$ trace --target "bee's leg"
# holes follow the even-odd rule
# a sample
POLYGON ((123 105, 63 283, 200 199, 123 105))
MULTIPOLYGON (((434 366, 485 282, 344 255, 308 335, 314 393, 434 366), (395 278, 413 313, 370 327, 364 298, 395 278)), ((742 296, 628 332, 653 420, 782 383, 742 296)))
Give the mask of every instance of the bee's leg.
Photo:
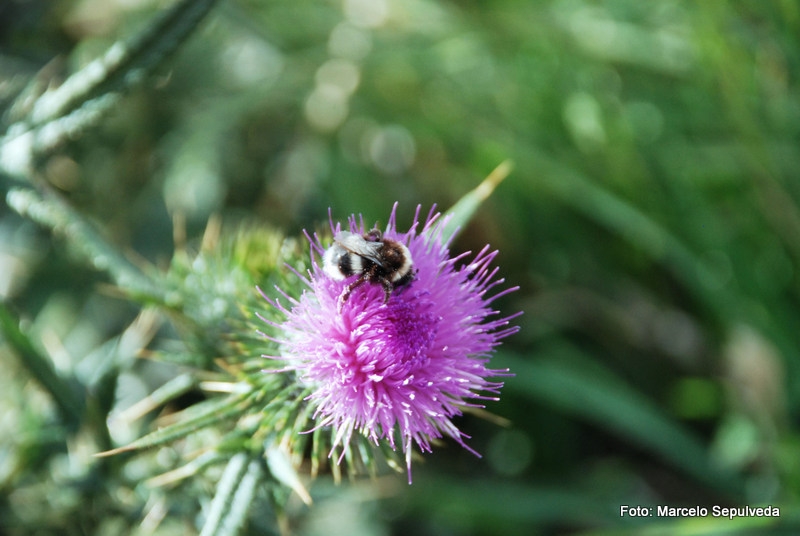
POLYGON ((346 300, 349 298, 352 292, 361 285, 368 281, 374 280, 378 266, 373 264, 358 277, 358 278, 345 288, 339 299, 339 311, 346 300))
POLYGON ((362 274, 360 277, 346 287, 342 293, 339 298, 339 307, 341 308, 344 302, 348 300, 352 291, 366 282, 367 278, 366 274, 362 274))
POLYGON ((388 302, 390 297, 393 290, 393 286, 391 282, 386 278, 381 278, 380 281, 385 292, 384 305, 388 302))

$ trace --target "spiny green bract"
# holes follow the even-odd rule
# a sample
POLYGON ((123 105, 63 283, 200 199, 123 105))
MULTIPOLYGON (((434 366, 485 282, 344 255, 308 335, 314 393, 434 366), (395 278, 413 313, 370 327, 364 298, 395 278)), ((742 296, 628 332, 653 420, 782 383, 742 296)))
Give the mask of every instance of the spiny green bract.
MULTIPOLYGON (((305 502, 311 500, 298 475, 298 467, 314 476, 326 465, 333 440, 330 429, 314 429, 313 410, 306 402, 309 388, 298 384, 293 374, 267 374, 263 370, 275 367, 264 355, 274 355, 280 350, 265 335, 275 336, 262 319, 281 320, 280 312, 266 304, 257 289, 274 297, 300 297, 303 285, 300 276, 306 271, 308 246, 268 228, 247 225, 223 232, 211 224, 200 246, 193 253, 185 246, 176 252, 167 271, 161 277, 165 291, 163 302, 155 304, 166 312, 176 329, 173 342, 154 350, 160 360, 191 366, 189 371, 158 389, 150 398, 153 407, 162 407, 187 395, 201 399, 176 413, 166 415, 156 430, 106 455, 168 445, 184 464, 152 479, 152 483, 165 484, 199 474, 223 463, 231 464, 240 454, 263 465, 260 478, 296 492, 305 502)), ((357 438, 344 459, 350 473, 369 472, 375 474, 380 461, 400 469, 390 448, 372 445, 364 438, 357 438)), ((335 462, 330 466, 335 480, 341 479, 341 468, 335 462)), ((278 493, 276 488, 271 498, 288 498, 287 493, 278 493)))

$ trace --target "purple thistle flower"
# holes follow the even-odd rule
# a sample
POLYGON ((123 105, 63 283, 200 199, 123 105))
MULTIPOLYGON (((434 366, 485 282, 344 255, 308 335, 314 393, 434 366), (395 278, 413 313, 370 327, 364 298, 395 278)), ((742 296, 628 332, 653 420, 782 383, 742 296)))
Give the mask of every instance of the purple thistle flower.
MULTIPOLYGON (((369 282, 356 286, 345 300, 341 298, 359 275, 336 281, 325 274, 319 260, 326 249, 317 236, 309 237, 313 267, 305 283, 311 288, 298 299, 290 298, 291 311, 272 300, 268 300, 287 316, 283 324, 273 324, 281 334, 281 356, 266 356, 286 363, 282 371, 294 371, 300 383, 313 389, 308 401, 315 406, 316 428, 331 426, 334 431, 331 454, 340 445, 343 459, 355 431, 377 444, 384 438, 394 450, 400 440, 411 482, 412 441, 423 451, 431 452, 431 440, 447 435, 478 456, 465 442, 466 435, 451 421, 466 407, 484 407, 477 401, 496 400, 503 383, 488 379, 509 374, 508 370, 487 369, 491 353, 501 340, 519 329, 508 325, 513 316, 493 319, 498 313, 489 307, 493 300, 518 288, 509 288, 487 297, 487 293, 505 280, 495 278, 499 269, 490 267, 497 253, 486 247, 467 262, 468 252, 451 258, 438 213, 431 212, 418 232, 419 206, 408 233, 397 232, 394 205, 383 237, 407 245, 416 275, 411 282, 394 288, 387 302, 383 285, 369 282)), ((362 218, 349 217, 349 232, 362 235, 366 232, 362 218)), ((334 237, 343 229, 331 220, 334 237)))

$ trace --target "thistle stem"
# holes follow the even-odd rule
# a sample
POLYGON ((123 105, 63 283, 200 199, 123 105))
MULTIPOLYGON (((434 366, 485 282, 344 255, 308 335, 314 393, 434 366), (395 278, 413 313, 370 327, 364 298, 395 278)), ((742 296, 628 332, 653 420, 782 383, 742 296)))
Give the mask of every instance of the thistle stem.
POLYGON ((66 380, 57 374, 53 367, 51 362, 36 349, 26 334, 20 329, 18 320, 6 306, 7 305, 0 301, 0 330, 6 342, 14 351, 18 358, 20 363, 31 375, 49 394, 65 422, 70 426, 75 426, 80 423, 83 410, 83 405, 76 396, 66 380))
POLYGON ((19 187, 9 190, 6 200, 9 206, 23 216, 28 217, 39 224, 65 236, 71 244, 77 248, 90 264, 97 269, 108 273, 116 285, 126 292, 135 295, 158 299, 162 294, 153 280, 146 275, 111 244, 86 220, 55 194, 50 192, 40 193, 29 187, 19 187))

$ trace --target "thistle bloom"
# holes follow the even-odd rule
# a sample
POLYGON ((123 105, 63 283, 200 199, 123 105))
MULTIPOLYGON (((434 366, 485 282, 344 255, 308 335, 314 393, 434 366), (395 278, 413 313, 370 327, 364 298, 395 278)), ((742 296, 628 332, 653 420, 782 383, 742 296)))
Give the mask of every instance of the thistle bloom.
MULTIPOLYGON (((518 288, 509 288, 487 297, 489 291, 503 282, 491 264, 498 252, 485 247, 469 261, 467 253, 450 258, 439 215, 431 211, 419 232, 419 206, 409 232, 397 232, 394 206, 383 236, 407 245, 416 273, 412 281, 393 290, 387 302, 382 285, 368 282, 355 287, 345 301, 340 298, 357 275, 338 281, 327 276, 319 262, 326 248, 317 236, 310 237, 312 265, 306 284, 310 287, 299 299, 290 298, 291 310, 270 299, 287 317, 278 327, 281 335, 281 355, 272 357, 285 363, 281 371, 294 371, 300 383, 310 388, 309 403, 314 405, 316 428, 333 426, 332 452, 342 446, 341 461, 356 431, 376 444, 385 439, 394 450, 398 440, 405 456, 410 482, 412 445, 415 441, 421 451, 431 452, 431 440, 448 435, 466 449, 480 456, 464 442, 468 437, 451 421, 466 407, 483 407, 479 401, 496 400, 503 383, 489 379, 508 374, 508 370, 487 369, 491 353, 503 338, 519 330, 508 325, 512 317, 494 318, 498 313, 489 307, 493 300, 518 288)), ((348 230, 359 235, 365 232, 363 219, 350 216, 348 230)), ((335 236, 342 228, 331 220, 331 230, 335 236)))

